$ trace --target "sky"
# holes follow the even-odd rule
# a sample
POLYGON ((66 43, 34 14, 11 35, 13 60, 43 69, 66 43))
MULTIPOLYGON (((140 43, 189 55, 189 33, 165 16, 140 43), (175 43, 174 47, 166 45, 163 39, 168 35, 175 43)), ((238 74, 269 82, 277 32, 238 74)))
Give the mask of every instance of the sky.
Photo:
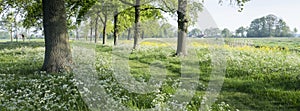
POLYGON ((217 3, 220 0, 205 0, 204 4, 205 10, 199 14, 205 17, 199 17, 197 28, 198 26, 201 29, 209 27, 208 24, 212 26, 213 27, 217 27, 221 29, 225 28, 229 28, 232 32, 241 26, 247 27, 245 26, 250 26, 252 20, 265 16, 269 14, 273 14, 284 20, 290 28, 292 30, 296 27, 299 31, 300 29, 300 0, 250 0, 252 1, 246 3, 243 11, 242 12, 238 12, 238 7, 229 4, 229 0, 222 0, 224 1, 222 5, 217 3), (208 23, 203 23, 203 22, 207 22, 208 23))

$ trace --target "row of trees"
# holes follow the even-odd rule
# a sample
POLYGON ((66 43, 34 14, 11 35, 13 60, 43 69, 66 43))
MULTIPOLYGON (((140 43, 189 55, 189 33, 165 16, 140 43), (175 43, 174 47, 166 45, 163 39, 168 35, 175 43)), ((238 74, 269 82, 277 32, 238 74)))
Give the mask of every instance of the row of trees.
MULTIPOLYGON (((167 38, 176 37, 177 32, 175 27, 169 23, 164 21, 160 19, 156 19, 158 20, 149 20, 141 22, 140 27, 141 35, 141 39, 148 38, 167 38)), ((96 36, 95 35, 96 30, 93 29, 95 29, 95 25, 90 25, 89 21, 85 21, 81 23, 81 24, 78 28, 78 33, 74 34, 74 36, 77 40, 81 39, 88 41, 92 41, 96 42, 98 41, 94 41, 96 36)), ((130 40, 134 37, 133 33, 134 33, 133 27, 127 26, 129 27, 120 29, 119 28, 118 39, 125 39, 130 40)), ((114 39, 114 25, 111 18, 107 20, 111 22, 109 22, 107 23, 106 30, 106 34, 105 38, 110 39, 114 39)), ((103 28, 104 28, 102 24, 99 24, 97 29, 99 29, 96 31, 102 33, 96 38, 102 38, 104 37, 102 32, 104 31, 103 28)))
POLYGON ((290 30, 289 26, 287 26, 286 22, 282 19, 277 17, 277 16, 271 14, 260 18, 258 18, 252 21, 250 26, 247 30, 247 37, 290 37, 294 36, 293 32, 290 30))
POLYGON ((295 27, 292 31, 290 28, 283 19, 280 18, 274 15, 271 14, 260 18, 258 18, 256 19, 251 22, 250 27, 240 27, 233 32, 232 32, 227 28, 225 28, 222 30, 218 28, 213 28, 205 29, 202 33, 202 31, 198 29, 194 29, 189 32, 190 33, 189 35, 193 36, 202 35, 208 37, 220 37, 218 36, 227 37, 291 37, 296 36, 296 34, 298 31, 295 27))
MULTIPOLYGON (((137 49, 137 43, 140 36, 140 32, 141 12, 149 10, 161 11, 169 13, 178 17, 178 39, 176 55, 187 55, 186 44, 186 38, 188 27, 192 23, 193 17, 197 17, 197 13, 202 7, 201 3, 196 1, 188 0, 116 0, 53 0, 5 0, 1 2, 1 6, 0 11, 2 15, 6 14, 7 10, 17 10, 22 18, 22 24, 25 28, 36 27, 40 27, 44 31, 45 39, 45 52, 44 63, 41 69, 49 73, 54 72, 58 72, 71 71, 72 58, 69 41, 68 29, 76 29, 81 22, 85 20, 86 16, 95 5, 93 16, 89 17, 91 25, 95 25, 95 35, 97 35, 98 20, 100 19, 105 29, 105 25, 108 21, 108 14, 113 13, 115 46, 120 31, 122 26, 126 28, 124 24, 118 24, 120 20, 125 19, 126 23, 130 23, 134 26, 134 44, 133 49, 137 49), (76 17, 76 22, 71 20, 76 17), (129 19, 124 18, 127 17, 132 19, 129 19), (132 10, 134 13, 130 13, 132 10), (126 16, 120 16, 123 14, 126 16), (131 23, 133 19, 134 23, 131 23), (116 8, 111 9, 112 7, 116 8)), ((236 1, 237 5, 242 6, 247 0, 231 0, 236 1)))

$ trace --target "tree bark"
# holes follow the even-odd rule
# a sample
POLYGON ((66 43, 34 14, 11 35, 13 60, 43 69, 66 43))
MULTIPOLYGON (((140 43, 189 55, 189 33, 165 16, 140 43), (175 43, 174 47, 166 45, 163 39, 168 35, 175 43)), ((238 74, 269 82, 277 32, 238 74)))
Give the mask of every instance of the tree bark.
POLYGON ((186 38, 188 27, 188 20, 186 16, 187 12, 187 0, 178 0, 178 12, 177 10, 178 18, 178 33, 177 48, 176 55, 178 56, 182 56, 187 55, 186 43, 186 39, 188 38, 186 38))
POLYGON ((108 20, 107 15, 106 13, 104 16, 103 30, 103 44, 106 44, 106 33, 107 23, 107 18, 108 20))
POLYGON ((92 42, 93 34, 93 25, 92 20, 91 18, 90 25, 90 42, 92 42))
POLYGON ((123 32, 121 38, 124 40, 126 38, 124 33, 123 32))
POLYGON ((93 42, 97 43, 98 39, 98 24, 99 16, 100 12, 99 11, 95 20, 95 41, 93 42))
POLYGON ((144 39, 144 35, 145 31, 142 31, 142 39, 144 39))
POLYGON ((13 42, 13 36, 12 27, 13 27, 11 23, 10 34, 11 42, 13 42))
POLYGON ((118 32, 119 34, 118 25, 118 11, 116 11, 114 17, 114 43, 115 47, 118 43, 117 44, 118 40, 118 32))
POLYGON ((140 0, 136 0, 135 7, 134 5, 135 9, 135 24, 134 39, 134 44, 133 49, 136 49, 137 47, 138 40, 140 37, 140 19, 139 21, 140 17, 140 0))
POLYGON ((79 40, 79 30, 78 29, 79 25, 77 25, 76 30, 76 40, 79 40))
POLYGON ((16 28, 15 34, 16 42, 18 42, 18 30, 16 25, 18 24, 15 22, 15 30, 16 28))
POLYGON ((64 0, 44 0, 42 1, 43 7, 43 22, 45 38, 45 55, 44 62, 42 67, 42 71, 46 71, 48 73, 71 72, 72 57, 69 43, 69 39, 67 31, 66 17, 65 2, 64 0))
POLYGON ((130 40, 131 32, 131 27, 130 29, 129 27, 128 32, 127 40, 130 40))

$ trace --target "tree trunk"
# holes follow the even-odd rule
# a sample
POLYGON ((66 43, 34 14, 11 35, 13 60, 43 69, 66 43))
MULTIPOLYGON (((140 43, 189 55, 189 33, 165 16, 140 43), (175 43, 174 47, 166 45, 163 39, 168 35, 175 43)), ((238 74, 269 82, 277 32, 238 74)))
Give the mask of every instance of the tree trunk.
POLYGON ((79 33, 78 28, 79 26, 77 24, 76 31, 76 40, 79 40, 79 33))
POLYGON ((271 30, 272 28, 269 24, 269 37, 272 37, 271 30))
POLYGON ((103 44, 106 44, 106 35, 107 21, 107 14, 105 14, 104 17, 103 30, 103 44))
POLYGON ((186 39, 188 38, 186 38, 188 27, 188 20, 186 16, 187 12, 187 0, 178 0, 178 12, 177 10, 178 18, 178 35, 177 48, 176 55, 178 56, 182 56, 187 55, 186 43, 186 39))
POLYGON ((131 32, 131 27, 130 29, 129 27, 128 32, 127 40, 130 40, 131 32))
POLYGON ((12 27, 12 23, 11 25, 10 34, 11 42, 13 42, 13 36, 12 27))
POLYGON ((125 35, 123 31, 121 38, 122 38, 123 41, 125 39, 125 35))
POLYGON ((146 31, 142 31, 142 39, 144 39, 144 32, 146 31))
POLYGON ((88 39, 87 35, 85 33, 85 41, 89 40, 88 39))
POLYGON ((98 24, 99 16, 100 12, 99 11, 95 20, 95 41, 93 42, 97 43, 98 39, 98 24))
POLYGON ((136 49, 137 47, 138 40, 140 37, 138 36, 140 36, 139 32, 140 34, 140 22, 139 24, 140 20, 139 21, 140 17, 140 0, 136 0, 135 7, 135 24, 134 39, 134 44, 133 49, 136 49))
POLYGON ((16 25, 18 24, 15 22, 15 30, 16 28, 15 34, 16 42, 18 42, 18 30, 16 25))
POLYGON ((43 22, 45 38, 45 56, 42 71, 46 71, 48 73, 71 72, 72 57, 69 43, 69 39, 67 31, 66 16, 65 4, 65 0, 44 0, 42 1, 43 7, 43 22))
POLYGON ((92 42, 93 32, 93 25, 92 20, 91 18, 90 25, 90 42, 92 42))
POLYGON ((118 29, 118 11, 116 11, 114 17, 114 43, 115 47, 118 43, 117 44, 118 38, 118 32, 119 34, 118 29))

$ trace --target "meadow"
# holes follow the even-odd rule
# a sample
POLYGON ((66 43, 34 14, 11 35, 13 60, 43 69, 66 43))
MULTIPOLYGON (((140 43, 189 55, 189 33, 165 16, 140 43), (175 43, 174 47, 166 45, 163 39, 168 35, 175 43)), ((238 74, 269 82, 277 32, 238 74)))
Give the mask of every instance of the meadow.
MULTIPOLYGON (((111 109, 120 110, 128 109, 135 110, 147 109, 160 110, 189 110, 194 111, 199 110, 200 107, 205 110, 220 111, 232 111, 239 110, 243 111, 252 110, 265 110, 269 111, 282 110, 296 111, 300 109, 300 52, 297 50, 300 48, 299 39, 293 38, 285 38, 281 39, 274 38, 270 39, 225 39, 224 43, 214 44, 215 39, 194 39, 190 40, 189 54, 194 54, 193 58, 189 59, 185 62, 182 61, 183 57, 175 57, 175 42, 170 39, 146 39, 140 43, 140 48, 129 52, 127 56, 120 53, 116 52, 117 48, 110 45, 97 45, 86 42, 73 41, 74 74, 54 74, 50 75, 43 72, 39 71, 43 61, 44 45, 43 41, 36 41, 13 43, 0 41, 0 110, 94 110, 98 109, 105 110, 111 109), (124 84, 129 87, 132 85, 136 87, 142 86, 152 81, 151 77, 155 75, 158 79, 165 78, 162 82, 156 82, 153 84, 159 86, 156 90, 150 93, 137 93, 126 87, 120 83, 120 78, 129 79, 124 76, 113 74, 118 71, 115 67, 122 64, 115 64, 114 57, 126 59, 129 67, 128 72, 139 84, 124 84), (206 102, 209 97, 204 96, 211 88, 209 82, 219 79, 211 76, 214 69, 218 62, 225 63, 224 67, 220 67, 224 72, 224 78, 220 79, 222 85, 221 89, 212 105, 206 105, 206 102), (186 102, 174 101, 173 98, 177 93, 183 89, 180 85, 186 85, 182 82, 181 73, 183 71, 188 74, 196 73, 198 77, 196 82, 190 78, 184 81, 197 86, 192 90, 183 90, 183 92, 193 92, 192 95, 183 93, 180 98, 191 98, 186 102), (191 65, 196 64, 197 67, 186 70, 182 69, 183 62, 191 65), (148 68, 156 68, 157 72, 148 68), (224 61, 218 59, 218 57, 224 58, 224 61)), ((119 44, 131 45, 132 41, 121 40, 119 44)), ((118 70, 127 70, 122 68, 118 70)))

